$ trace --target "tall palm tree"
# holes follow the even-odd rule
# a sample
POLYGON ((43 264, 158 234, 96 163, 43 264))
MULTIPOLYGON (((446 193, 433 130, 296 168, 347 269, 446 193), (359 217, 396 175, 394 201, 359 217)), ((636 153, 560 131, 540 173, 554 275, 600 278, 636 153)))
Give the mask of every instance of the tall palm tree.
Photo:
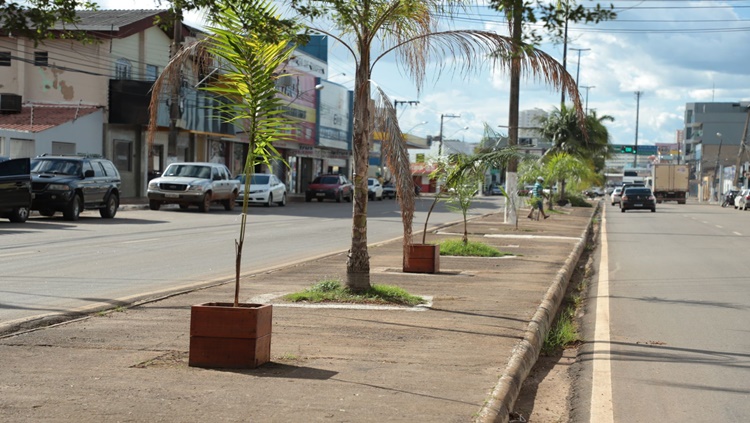
MULTIPOLYGON (((347 260, 347 287, 355 292, 370 288, 369 259, 367 244, 367 187, 369 143, 373 129, 371 122, 378 122, 388 127, 386 143, 402 143, 403 138, 394 109, 390 106, 374 109, 370 106, 373 68, 386 55, 395 54, 404 72, 413 79, 418 89, 422 87, 430 59, 456 58, 460 60, 437 60, 438 74, 450 63, 458 65, 454 70, 468 76, 482 67, 494 65, 507 71, 511 65, 509 59, 513 51, 519 60, 513 62, 522 72, 566 92, 570 98, 579 99, 575 81, 556 60, 549 55, 531 46, 520 46, 509 37, 483 30, 442 30, 439 25, 439 17, 449 17, 467 2, 458 0, 288 0, 289 5, 310 20, 310 29, 333 38, 348 50, 355 63, 353 152, 354 158, 353 178, 355 195, 353 208, 352 241, 347 260), (384 118, 376 118, 376 114, 386 114, 384 118), (333 30, 327 24, 333 24, 333 30)), ((397 190, 400 200, 414 195, 411 186, 411 176, 406 169, 392 169, 399 182, 397 190)), ((405 230, 405 252, 410 241, 405 230)), ((408 203, 400 202, 402 210, 409 207, 408 203)), ((386 94, 379 90, 378 97, 384 99, 386 94)), ((411 228, 411 222, 404 221, 404 227, 411 228)), ((412 215, 405 213, 402 218, 407 219, 412 215)), ((394 148, 392 152, 402 151, 394 148)))

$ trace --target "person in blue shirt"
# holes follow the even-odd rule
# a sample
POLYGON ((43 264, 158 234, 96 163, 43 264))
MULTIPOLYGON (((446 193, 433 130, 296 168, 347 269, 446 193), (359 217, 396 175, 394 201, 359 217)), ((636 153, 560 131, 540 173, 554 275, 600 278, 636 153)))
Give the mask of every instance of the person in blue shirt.
POLYGON ((532 207, 529 214, 528 214, 527 218, 531 219, 533 214, 534 208, 538 208, 542 216, 546 219, 550 216, 544 213, 543 199, 545 195, 543 189, 542 182, 543 184, 544 178, 539 176, 531 191, 532 199, 532 207))

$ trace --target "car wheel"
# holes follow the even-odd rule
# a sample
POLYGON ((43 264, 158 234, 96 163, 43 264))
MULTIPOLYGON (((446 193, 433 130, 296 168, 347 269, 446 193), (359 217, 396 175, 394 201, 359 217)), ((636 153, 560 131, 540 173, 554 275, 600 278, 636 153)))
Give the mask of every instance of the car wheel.
POLYGON ((341 203, 343 199, 343 193, 340 191, 339 191, 336 196, 336 201, 337 203, 341 203))
POLYGON ((55 212, 55 210, 49 209, 43 209, 39 211, 40 215, 47 217, 51 217, 54 216, 55 212))
POLYGON ((119 206, 119 197, 115 193, 111 193, 108 197, 105 203, 105 207, 99 209, 100 216, 103 218, 113 218, 116 214, 117 210, 119 206))
POLYGON ((311 202, 312 198, 311 195, 307 194, 305 196, 305 202, 311 202))
POLYGON ((28 207, 20 207, 13 209, 12 213, 9 217, 9 221, 16 223, 22 223, 26 221, 29 217, 30 211, 28 207))
MULTIPOLYGON (((154 211, 158 211, 160 209, 161 203, 158 201, 154 200, 150 200, 149 203, 149 209, 154 211)), ((181 209, 183 205, 181 203, 180 207, 181 209)))
POLYGON ((286 192, 282 193, 282 197, 280 201, 276 204, 281 207, 282 207, 286 205, 287 198, 285 193, 286 192))
POLYGON ((65 220, 74 221, 78 220, 81 211, 82 205, 82 198, 78 195, 74 195, 74 196, 66 207, 63 211, 63 215, 65 220))
POLYGON ((615 204, 615 202, 612 202, 611 205, 614 206, 615 204))
POLYGON ((323 202, 324 198, 325 197, 317 197, 317 201, 319 202, 323 202))
POLYGON ((205 213, 209 212, 211 204, 211 193, 209 192, 205 194, 204 195, 199 205, 199 211, 203 213, 205 213))
POLYGON ((269 192, 269 195, 267 200, 264 205, 266 207, 270 207, 272 205, 273 201, 272 202, 273 198, 272 193, 269 192))
POLYGON ((352 193, 351 190, 349 194, 346 198, 347 203, 348 202, 352 202, 352 193))
POLYGON ((654 209, 653 207, 651 210, 652 213, 656 211, 655 207, 654 209))
POLYGON ((224 200, 223 204, 226 211, 232 211, 234 208, 236 201, 237 193, 233 191, 230 195, 229 199, 225 200, 224 200))

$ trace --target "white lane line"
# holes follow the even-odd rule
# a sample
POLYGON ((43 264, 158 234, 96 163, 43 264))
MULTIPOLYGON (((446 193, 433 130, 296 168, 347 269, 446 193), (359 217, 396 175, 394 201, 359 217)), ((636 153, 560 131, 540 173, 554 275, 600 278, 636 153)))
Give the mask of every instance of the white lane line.
POLYGON ((723 226, 719 225, 715 225, 716 228, 723 229, 723 226))
POLYGON ((10 257, 23 255, 27 255, 36 253, 36 251, 26 251, 24 252, 19 252, 3 254, 0 254, 0 258, 5 257, 10 257))
POLYGON ((601 249, 601 256, 598 280, 598 287, 593 350, 593 378, 590 417, 590 422, 601 423, 614 423, 612 397, 612 383, 610 351, 609 290, 608 250, 606 226, 606 210, 602 216, 601 249))
POLYGON ((735 231, 732 233, 739 236, 742 236, 742 233, 735 231))

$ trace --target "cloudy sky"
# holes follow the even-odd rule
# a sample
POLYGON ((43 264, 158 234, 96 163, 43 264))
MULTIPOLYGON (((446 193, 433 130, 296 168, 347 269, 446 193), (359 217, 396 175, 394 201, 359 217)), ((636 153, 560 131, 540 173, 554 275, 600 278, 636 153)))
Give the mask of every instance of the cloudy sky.
MULTIPOLYGON (((683 128, 684 103, 709 101, 730 102, 750 100, 750 0, 702 1, 621 0, 611 2, 618 15, 616 20, 595 25, 571 24, 569 30, 567 69, 574 78, 578 77, 580 89, 585 103, 588 90, 588 108, 596 110, 597 114, 612 116, 616 121, 607 124, 613 144, 633 144, 635 140, 636 117, 638 113, 638 144, 674 143, 676 130, 683 128), (639 106, 635 92, 641 92, 639 106)), ((399 70, 390 59, 376 64, 373 80, 394 100, 420 102, 414 106, 398 106, 402 130, 421 136, 439 134, 440 114, 454 114, 462 117, 444 120, 444 136, 476 142, 482 137, 485 123, 503 132, 497 125, 508 125, 508 75, 488 70, 469 77, 444 73, 437 81, 431 72, 421 92, 399 70)), ((501 14, 479 4, 445 25, 455 29, 484 29, 507 35, 507 24, 501 14)), ((521 110, 537 108, 549 111, 560 105, 560 92, 527 80, 521 87, 521 110)), ((346 50, 332 43, 329 52, 329 73, 331 80, 353 88, 354 65, 346 50)), ((541 49, 562 62, 562 44, 542 44, 541 49)), ((135 0, 130 8, 155 8, 155 0, 135 0)), ((119 0, 99 1, 101 8, 123 8, 119 0)), ((595 1, 582 0, 577 3, 587 7, 595 6, 595 1)), ((198 21, 199 15, 187 18, 198 21)))

